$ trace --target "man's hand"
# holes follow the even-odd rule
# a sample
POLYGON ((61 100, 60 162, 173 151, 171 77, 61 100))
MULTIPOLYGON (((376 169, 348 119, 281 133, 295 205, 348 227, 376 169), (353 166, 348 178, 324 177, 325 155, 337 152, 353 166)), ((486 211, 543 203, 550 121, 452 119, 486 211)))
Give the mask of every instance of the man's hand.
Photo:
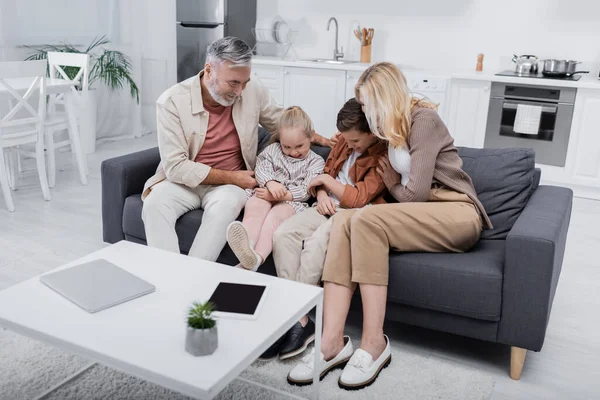
POLYGON ((252 189, 256 187, 257 183, 254 177, 255 173, 252 171, 240 170, 242 171, 232 171, 234 184, 238 186, 243 189, 252 189))
MULTIPOLYGON (((313 145, 317 145, 323 147, 334 147, 331 143, 331 139, 326 138, 313 131, 312 142, 313 145)), ((335 138, 336 142, 337 142, 337 137, 335 138)))
POLYGON ((334 148, 337 143, 341 134, 340 132, 336 132, 329 140, 329 144, 328 142, 329 147, 334 148))
POLYGON ((381 177, 384 183, 388 190, 392 190, 390 189, 397 184, 401 183, 401 179, 400 174, 397 173, 390 164, 388 159, 383 157, 379 159, 379 166, 376 170, 381 177))
POLYGON ((328 182, 332 179, 333 179, 330 175, 326 174, 320 174, 311 180, 308 187, 308 192, 314 197, 318 196, 317 195, 317 191, 319 186, 324 186, 326 187, 328 182))
POLYGON ((334 215, 336 211, 336 206, 334 201, 327 195, 325 191, 319 191, 316 208, 319 214, 327 216, 328 215, 334 215))
POLYGON ((256 188, 255 191, 255 195, 259 198, 263 200, 271 202, 275 202, 276 201, 268 189, 264 188, 256 188))
POLYGON ((283 201, 286 196, 288 192, 287 188, 280 183, 275 181, 269 181, 266 185, 267 188, 273 197, 276 201, 283 201))

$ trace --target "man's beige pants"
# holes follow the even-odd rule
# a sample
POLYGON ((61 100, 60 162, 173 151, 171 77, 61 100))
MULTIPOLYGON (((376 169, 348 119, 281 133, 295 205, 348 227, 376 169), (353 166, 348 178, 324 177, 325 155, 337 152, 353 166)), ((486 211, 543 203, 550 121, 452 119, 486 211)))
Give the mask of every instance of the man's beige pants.
POLYGON ((210 261, 216 261, 226 243, 226 230, 229 224, 237 219, 247 200, 246 191, 235 185, 200 185, 193 189, 188 187, 165 180, 155 185, 149 195, 145 198, 142 211, 142 217, 145 227, 146 239, 149 246, 179 253, 180 249, 178 237, 175 228, 175 224, 179 217, 191 210, 203 209, 202 221, 189 252, 190 256, 210 261))
POLYGON ((367 207, 357 210, 350 210, 333 218, 333 225, 323 273, 323 281, 336 283, 355 290, 357 283, 388 286, 389 252, 390 248, 403 252, 464 252, 472 248, 479 239, 482 228, 482 220, 476 207, 466 195, 443 188, 432 188, 427 202, 403 203, 394 203, 367 207))
MULTIPOLYGON (((333 218, 329 218, 318 213, 314 206, 299 213, 284 221, 274 234, 273 255, 278 276, 287 279, 312 285, 316 285, 320 282, 326 255, 333 218)), ((345 213, 349 210, 338 209, 336 215, 345 213)))

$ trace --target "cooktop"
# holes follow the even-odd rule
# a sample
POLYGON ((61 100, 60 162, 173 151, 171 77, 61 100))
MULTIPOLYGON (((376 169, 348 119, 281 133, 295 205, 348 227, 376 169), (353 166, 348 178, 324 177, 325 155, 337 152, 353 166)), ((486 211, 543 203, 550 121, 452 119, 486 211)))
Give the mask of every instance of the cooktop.
POLYGON ((504 76, 517 77, 532 78, 560 80, 577 81, 581 79, 581 75, 577 74, 569 77, 563 76, 565 77, 551 76, 546 76, 541 73, 534 74, 530 73, 520 74, 512 70, 506 70, 494 75, 499 76, 504 76))

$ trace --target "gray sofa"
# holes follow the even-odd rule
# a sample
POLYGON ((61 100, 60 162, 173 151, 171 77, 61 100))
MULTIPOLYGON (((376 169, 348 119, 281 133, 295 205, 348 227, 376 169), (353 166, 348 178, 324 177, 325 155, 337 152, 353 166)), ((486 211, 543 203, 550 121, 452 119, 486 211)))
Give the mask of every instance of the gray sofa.
MULTIPOLYGON (((464 170, 472 177, 475 188, 494 225, 494 229, 483 231, 481 239, 472 250, 465 254, 442 253, 390 253, 390 269, 387 318, 405 323, 512 346, 511 377, 519 379, 526 350, 538 351, 542 348, 554 296, 561 270, 572 205, 572 191, 568 188, 539 185, 540 170, 535 168, 533 150, 520 148, 502 149, 483 149, 459 148, 464 170)), ((157 148, 106 160, 101 165, 103 239, 109 243, 127 240, 145 244, 144 226, 141 218, 142 202, 140 197, 144 183, 154 173, 159 162, 157 148)), ((187 253, 202 219, 202 210, 196 210, 181 216, 176 226, 182 252, 187 253)), ((231 250, 226 246, 218 261, 233 266, 237 261, 231 250)), ((258 272, 276 274, 270 257, 258 272)), ((266 145, 269 136, 261 130, 259 149, 266 145)), ((325 158, 330 149, 315 148, 325 158)))

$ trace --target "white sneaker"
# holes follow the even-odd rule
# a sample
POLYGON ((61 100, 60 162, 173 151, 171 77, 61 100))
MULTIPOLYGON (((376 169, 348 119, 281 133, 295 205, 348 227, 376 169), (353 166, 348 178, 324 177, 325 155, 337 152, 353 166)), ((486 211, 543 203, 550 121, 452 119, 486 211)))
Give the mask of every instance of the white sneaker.
MULTIPOLYGON (((296 365, 288 375, 287 379, 288 383, 298 386, 303 386, 312 384, 313 380, 313 372, 315 351, 313 346, 310 353, 303 357, 299 364, 296 365)), ((343 368, 351 357, 354 350, 351 340, 349 336, 344 336, 345 347, 332 359, 328 361, 324 361, 324 355, 320 353, 320 368, 321 366, 320 377, 321 381, 332 369, 343 368)))
POLYGON ((253 246, 250 241, 246 229, 240 221, 234 221, 227 227, 227 240, 230 247, 240 262, 242 267, 248 270, 256 271, 262 263, 262 258, 254 250, 253 246))
POLYGON ((338 381, 339 387, 348 390, 356 390, 364 388, 372 384, 377 378, 382 369, 387 367, 391 361, 391 352, 389 338, 384 334, 387 343, 386 347, 377 360, 373 360, 372 356, 364 350, 359 348, 354 353, 348 362, 341 375, 338 381))

